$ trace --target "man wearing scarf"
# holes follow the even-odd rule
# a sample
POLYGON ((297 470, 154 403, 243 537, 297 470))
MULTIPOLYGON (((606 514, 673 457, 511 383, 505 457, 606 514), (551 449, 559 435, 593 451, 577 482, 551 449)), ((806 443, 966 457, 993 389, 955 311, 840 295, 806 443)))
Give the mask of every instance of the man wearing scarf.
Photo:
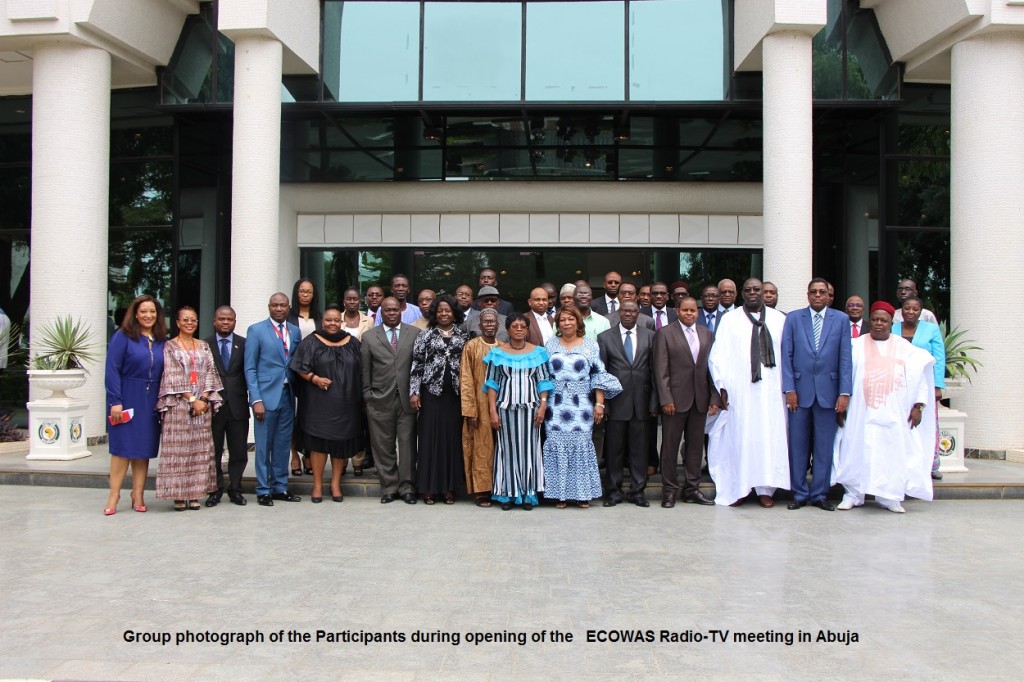
POLYGON ((763 305, 762 281, 752 277, 742 284, 743 306, 722 317, 709 358, 709 367, 715 386, 721 394, 723 409, 713 421, 709 420, 708 464, 716 489, 716 505, 743 504, 753 488, 762 507, 774 507, 773 495, 777 488, 787 488, 790 483, 785 402, 782 390, 781 343, 786 315, 763 305))
POLYGON ((845 426, 839 430, 834 458, 832 484, 841 483, 845 489, 844 498, 837 508, 845 511, 862 505, 870 493, 883 508, 896 513, 905 512, 901 502, 907 495, 931 501, 933 493, 930 473, 933 453, 935 428, 933 356, 890 331, 895 310, 890 304, 880 301, 872 305, 869 320, 870 333, 852 340, 853 389, 845 426))

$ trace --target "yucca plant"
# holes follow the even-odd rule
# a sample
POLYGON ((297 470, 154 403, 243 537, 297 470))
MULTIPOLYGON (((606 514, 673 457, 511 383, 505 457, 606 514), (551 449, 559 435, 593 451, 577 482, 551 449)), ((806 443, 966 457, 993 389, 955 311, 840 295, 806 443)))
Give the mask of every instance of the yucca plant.
POLYGON ((983 363, 969 354, 983 349, 972 340, 962 338, 967 331, 955 327, 952 331, 948 330, 945 322, 940 322, 940 329, 945 345, 946 376, 953 379, 964 378, 971 382, 971 373, 976 373, 983 363))
POLYGON ((42 326, 33 342, 33 346, 38 353, 32 359, 32 369, 50 370, 85 369, 84 363, 96 363, 100 357, 100 349, 93 341, 93 335, 89 326, 80 320, 75 320, 69 315, 54 320, 42 326))

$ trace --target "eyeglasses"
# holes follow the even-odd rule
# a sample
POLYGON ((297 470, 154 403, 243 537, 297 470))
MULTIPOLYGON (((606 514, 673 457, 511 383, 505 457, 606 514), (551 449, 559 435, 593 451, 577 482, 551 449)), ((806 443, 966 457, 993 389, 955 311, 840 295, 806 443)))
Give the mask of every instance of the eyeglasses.
POLYGON ((196 318, 183 318, 178 320, 179 324, 196 324, 198 323, 198 319, 196 318))
POLYGON ((488 297, 490 298, 485 298, 481 299, 481 302, 486 303, 497 303, 499 299, 495 298, 492 298, 488 297))

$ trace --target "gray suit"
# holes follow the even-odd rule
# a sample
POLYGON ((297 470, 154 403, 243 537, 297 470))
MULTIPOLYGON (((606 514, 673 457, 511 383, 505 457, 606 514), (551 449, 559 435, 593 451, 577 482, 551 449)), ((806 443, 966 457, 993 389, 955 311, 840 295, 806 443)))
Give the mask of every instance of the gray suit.
POLYGON ((364 333, 361 340, 363 397, 365 401, 372 448, 382 494, 415 494, 416 464, 416 413, 410 405, 410 374, 414 341, 421 330, 402 322, 399 327, 398 353, 392 349, 385 326, 380 325, 364 333))
MULTIPOLYGON (((470 310, 461 326, 463 330, 470 334, 470 338, 474 338, 482 335, 480 327, 480 311, 476 310, 470 310)), ((498 329, 496 335, 497 340, 503 342, 509 342, 508 332, 505 328, 506 316, 503 314, 498 314, 498 329)))
POLYGON ((647 482, 647 469, 646 434, 649 414, 657 410, 658 404, 652 381, 654 331, 638 326, 632 330, 633 344, 633 363, 628 362, 624 347, 619 324, 597 335, 598 350, 607 370, 619 380, 624 390, 617 397, 608 400, 604 451, 609 481, 608 499, 622 499, 623 463, 628 461, 631 481, 630 499, 637 494, 642 494, 647 482))

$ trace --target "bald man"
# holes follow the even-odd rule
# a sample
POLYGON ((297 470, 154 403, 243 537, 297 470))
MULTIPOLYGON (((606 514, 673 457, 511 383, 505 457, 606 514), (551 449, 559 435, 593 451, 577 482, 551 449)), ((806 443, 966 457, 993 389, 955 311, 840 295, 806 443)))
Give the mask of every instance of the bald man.
POLYGON ((535 345, 542 346, 554 336, 553 323, 553 316, 548 314, 549 306, 548 293, 544 287, 537 287, 532 290, 528 301, 529 311, 528 316, 532 319, 529 327, 527 340, 535 345))
POLYGON ((592 302, 591 308, 598 313, 604 316, 618 311, 620 304, 618 297, 619 289, 622 283, 622 276, 618 273, 613 271, 607 273, 604 278, 604 288, 605 292, 603 296, 592 302))

